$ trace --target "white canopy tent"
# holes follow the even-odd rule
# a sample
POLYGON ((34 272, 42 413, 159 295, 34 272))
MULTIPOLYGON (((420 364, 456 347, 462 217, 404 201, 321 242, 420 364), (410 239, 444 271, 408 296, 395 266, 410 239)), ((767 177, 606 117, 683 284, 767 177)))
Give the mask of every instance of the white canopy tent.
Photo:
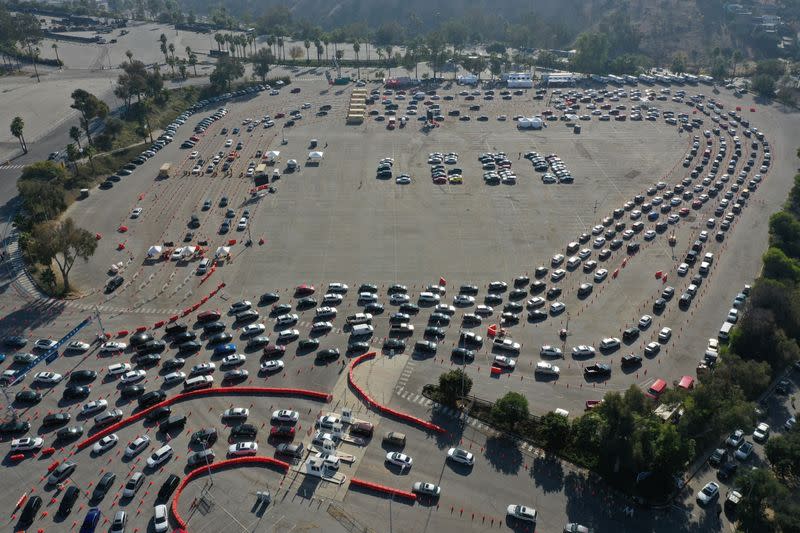
POLYGON ((321 161, 324 157, 324 152, 320 151, 311 151, 308 155, 308 160, 313 162, 317 162, 321 161))
POLYGON ((147 254, 149 258, 160 256, 163 250, 162 246, 152 245, 148 250, 147 254))
POLYGON ((277 161, 280 156, 281 151, 277 151, 273 150, 274 151, 269 151, 265 154, 264 159, 269 162, 273 162, 277 161))
POLYGON ((230 247, 224 246, 220 247, 218 247, 215 253, 215 257, 219 259, 220 258, 224 258, 229 256, 230 254, 230 247))

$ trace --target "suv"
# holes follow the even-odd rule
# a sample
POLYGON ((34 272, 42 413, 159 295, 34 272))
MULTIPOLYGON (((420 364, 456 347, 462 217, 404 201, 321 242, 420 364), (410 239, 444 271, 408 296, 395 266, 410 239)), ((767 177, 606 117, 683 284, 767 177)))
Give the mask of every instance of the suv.
POLYGON ((162 502, 167 500, 172 494, 177 487, 181 479, 175 474, 171 474, 162 485, 158 492, 156 501, 162 502))

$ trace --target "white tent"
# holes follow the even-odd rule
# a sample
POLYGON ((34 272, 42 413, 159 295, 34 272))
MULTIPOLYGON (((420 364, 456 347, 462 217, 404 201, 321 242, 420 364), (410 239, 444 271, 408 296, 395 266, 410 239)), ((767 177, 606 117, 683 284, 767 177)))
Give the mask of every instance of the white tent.
POLYGON ((280 151, 269 151, 265 154, 264 158, 268 161, 272 162, 276 161, 279 157, 280 155, 280 151))
POLYGON ((215 257, 217 258, 221 258, 229 256, 230 252, 230 247, 224 246, 222 247, 218 247, 215 253, 215 257))
POLYGON ((194 246, 187 246, 182 249, 182 257, 189 257, 193 256, 197 248, 194 246))
POLYGON ((154 245, 149 248, 147 253, 148 257, 152 258, 158 256, 162 253, 162 248, 163 247, 154 245))
POLYGON ((317 162, 321 161, 324 157, 324 152, 320 151, 310 151, 308 155, 308 160, 317 162))

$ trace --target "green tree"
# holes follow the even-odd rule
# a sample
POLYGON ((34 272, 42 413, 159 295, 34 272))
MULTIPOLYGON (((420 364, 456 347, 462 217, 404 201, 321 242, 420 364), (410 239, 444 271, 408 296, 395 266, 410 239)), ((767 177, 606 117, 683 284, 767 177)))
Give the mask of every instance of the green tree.
POLYGON ((671 71, 676 74, 681 74, 686 71, 686 67, 687 59, 684 53, 677 53, 673 57, 671 65, 671 71))
POLYGON ((668 476, 675 474, 684 470, 687 464, 694 454, 694 440, 686 438, 682 438, 674 424, 664 424, 659 422, 659 431, 653 447, 654 453, 652 460, 651 468, 655 471, 668 476))
POLYGON ((537 426, 537 430, 544 443, 546 449, 553 452, 557 452, 567 445, 570 439, 570 426, 568 418, 562 415, 553 412, 549 412, 540 419, 537 426))
POLYGON ((304 46, 306 50, 307 59, 307 63, 310 63, 310 53, 311 41, 305 38, 304 42, 304 46))
POLYGON ((132 63, 133 53, 131 50, 126 50, 125 54, 128 59, 129 63, 132 63))
POLYGON ((189 66, 193 67, 195 77, 196 75, 197 77, 197 71, 196 67, 198 63, 197 55, 192 52, 189 56, 188 58, 188 62, 189 66))
POLYGON ((57 283, 57 280, 54 272, 50 266, 44 268, 41 274, 41 280, 48 288, 51 293, 55 292, 57 283))
POLYGON ((361 78, 360 73, 360 67, 359 56, 360 48, 360 44, 357 40, 352 44, 353 48, 356 59, 357 72, 357 76, 359 79, 361 78))
POLYGON ((742 494, 746 496, 737 507, 737 516, 740 528, 745 531, 772 531, 767 514, 768 510, 774 507, 775 503, 785 497, 787 491, 785 487, 779 483, 771 471, 764 468, 746 470, 737 477, 737 484, 742 494))
POLYGON ((22 149, 24 153, 27 153, 28 151, 27 145, 24 136, 24 127, 25 125, 24 121, 20 116, 15 116, 10 125, 10 130, 13 136, 17 138, 20 143, 22 149))
POLYGON ((63 182, 67 175, 65 170, 59 165, 51 161, 38 161, 25 166, 20 177, 21 181, 38 181, 50 183, 63 182))
POLYGON ((754 76, 751 82, 751 88, 760 96, 767 98, 774 98, 776 85, 775 79, 768 75, 764 74, 760 74, 755 76, 754 76))
POLYGON ((452 406, 456 405, 458 399, 469 394, 473 383, 471 378, 461 369, 455 369, 444 373, 439 376, 438 389, 444 404, 452 406))
POLYGON ((779 211, 771 216, 769 221, 771 245, 781 249, 786 255, 795 259, 800 258, 800 222, 796 218, 786 211, 779 211))
POLYGON ((56 60, 59 65, 61 65, 61 62, 58 53, 58 47, 57 43, 52 43, 51 48, 53 49, 56 56, 56 60))
POLYGON ((67 207, 65 199, 65 192, 61 183, 57 182, 50 183, 42 181, 28 180, 24 180, 20 179, 17 183, 17 187, 22 201, 22 207, 24 211, 33 223, 39 223, 54 219, 60 215, 67 207))
POLYGON ((241 78, 244 74, 244 67, 240 61, 234 58, 222 56, 218 59, 214 70, 210 76, 210 80, 211 84, 223 90, 229 90, 232 81, 241 78))
POLYGON ((499 426, 513 431, 518 422, 529 419, 528 401, 524 396, 516 392, 509 392, 496 401, 491 410, 491 419, 499 426))
POLYGON ((594 73, 603 72, 608 59, 609 47, 608 36, 604 33, 594 32, 590 33, 586 32, 579 35, 574 46, 576 52, 571 61, 572 68, 580 72, 589 73, 594 73))
POLYGON ((81 145, 80 140, 81 136, 81 132, 80 128, 76 126, 72 126, 69 131, 69 136, 74 140, 77 145, 79 150, 81 149, 81 145))
POLYGON ((72 165, 73 171, 76 176, 77 174, 77 166, 76 162, 81 159, 81 155, 79 150, 74 143, 69 143, 66 147, 66 153, 67 159, 72 165))
POLYGON ((97 152, 95 146, 90 144, 83 148, 83 155, 88 157, 92 171, 93 175, 97 174, 94 162, 94 157, 97 152))
POLYGON ((58 267, 63 281, 65 294, 70 291, 69 274, 76 260, 80 258, 86 261, 93 255, 97 247, 97 241, 92 233, 76 226, 71 218, 67 218, 62 221, 48 221, 34 226, 29 247, 31 253, 42 264, 49 265, 54 261, 58 267))
POLYGON ((253 67, 253 73, 261 78, 263 84, 266 80, 266 78, 270 71, 271 66, 275 61, 272 51, 268 48, 259 48, 252 57, 253 67))
POLYGON ((99 99, 94 95, 82 89, 76 89, 71 95, 73 102, 71 108, 78 110, 81 115, 80 122, 86 134, 88 143, 91 144, 90 123, 95 118, 103 119, 107 116, 109 109, 106 103, 99 99))
POLYGON ((793 429, 782 435, 776 435, 770 438, 766 445, 766 455, 770 464, 777 475, 786 480, 794 478, 800 477, 800 430, 797 425, 793 429))
POLYGON ((778 280, 788 280, 796 283, 800 278, 800 270, 793 260, 786 255, 781 249, 771 246, 763 256, 763 275, 767 278, 778 280))

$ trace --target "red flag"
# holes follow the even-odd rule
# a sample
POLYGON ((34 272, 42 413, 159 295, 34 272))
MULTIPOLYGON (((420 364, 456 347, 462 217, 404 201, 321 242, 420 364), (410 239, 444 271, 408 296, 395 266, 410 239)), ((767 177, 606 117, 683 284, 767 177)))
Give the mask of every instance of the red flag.
POLYGON ((440 277, 439 281, 439 285, 442 286, 446 286, 446 282, 445 278, 441 277, 440 277))

